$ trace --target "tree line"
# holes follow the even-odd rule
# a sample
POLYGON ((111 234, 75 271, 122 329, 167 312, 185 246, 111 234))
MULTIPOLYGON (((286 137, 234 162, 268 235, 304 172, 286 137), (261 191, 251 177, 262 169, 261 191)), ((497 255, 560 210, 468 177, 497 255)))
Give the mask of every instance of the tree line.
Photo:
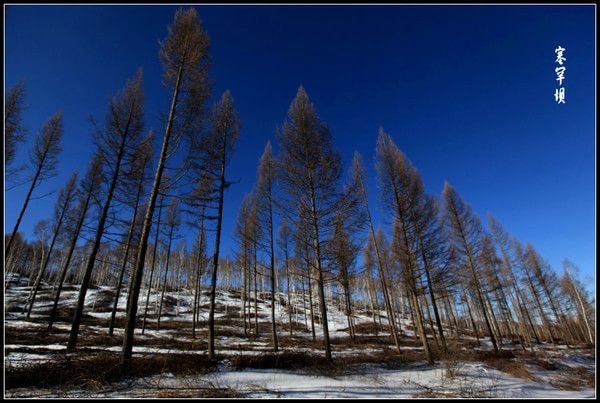
POLYGON ((388 234, 372 220, 362 156, 356 152, 348 173, 343 171, 341 155, 334 149, 329 125, 322 121, 304 88, 300 86, 277 133, 278 155, 268 142, 259 160, 255 185, 237 210, 234 257, 223 257, 220 249, 223 214, 232 210, 225 206, 225 193, 233 184, 227 169, 234 153, 241 126, 231 93, 227 91, 212 105, 206 106, 211 94, 209 75, 210 41, 194 9, 178 10, 159 49, 164 83, 170 90, 170 102, 160 135, 144 128, 143 73, 141 69, 109 101, 104 119, 93 126, 94 153, 83 176, 75 171, 57 194, 53 216, 36 224, 34 241, 25 241, 19 231, 22 219, 42 183, 55 176, 63 132, 63 113, 51 116, 36 136, 26 167, 14 167, 16 150, 27 134, 21 119, 26 89, 22 82, 8 91, 5 102, 5 167, 23 175, 29 187, 12 232, 5 236, 5 270, 30 278, 31 291, 22 314, 30 316, 43 280, 53 284, 53 307, 47 323, 50 332, 65 283, 80 284, 67 350, 76 350, 87 292, 93 283, 114 286, 109 332, 114 333, 119 295, 128 289, 122 353, 124 371, 130 365, 135 330, 141 318, 141 333, 145 332, 151 292, 157 293, 158 329, 165 291, 194 290, 191 330, 196 338, 201 287, 209 289, 208 355, 215 358, 215 314, 217 288, 238 289, 245 336, 259 337, 258 297, 270 300, 270 329, 273 351, 279 351, 278 337, 283 331, 293 336, 301 303, 305 328, 316 339, 315 322, 321 326, 325 356, 332 359, 328 312, 335 305, 346 315, 350 338, 356 338, 355 314, 361 309, 371 315, 375 329, 380 329, 383 309, 390 341, 401 355, 402 320, 410 320, 429 363, 435 360, 435 351, 448 352, 451 339, 489 337, 495 352, 507 343, 517 343, 525 350, 539 343, 594 344, 594 302, 577 276, 577 266, 565 259, 561 275, 552 269, 532 245, 510 235, 496 218, 488 216, 488 228, 447 181, 440 197, 426 193, 419 172, 383 129, 379 129, 375 152, 375 164, 385 219, 392 223, 388 234), (288 324, 276 321, 276 305, 287 310, 288 324), (190 247, 181 235, 183 229, 196 234, 190 247))

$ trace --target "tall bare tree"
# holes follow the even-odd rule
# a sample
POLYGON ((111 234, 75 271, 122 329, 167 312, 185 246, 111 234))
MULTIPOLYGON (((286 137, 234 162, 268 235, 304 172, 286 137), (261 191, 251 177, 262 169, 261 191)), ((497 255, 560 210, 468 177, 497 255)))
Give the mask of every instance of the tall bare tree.
POLYGON ((27 318, 29 318, 44 275, 50 261, 55 244, 61 232, 66 215, 71 207, 76 194, 77 182, 77 172, 74 172, 70 177, 64 187, 59 191, 55 207, 54 216, 53 233, 48 252, 45 257, 44 261, 36 277, 35 283, 28 301, 27 308, 27 318))
POLYGON ((226 168, 232 156, 235 144, 239 135, 240 125, 238 114, 234 107, 233 100, 230 92, 226 91, 221 98, 213 107, 211 117, 211 131, 206 143, 210 145, 207 149, 213 160, 219 162, 219 172, 215 179, 218 186, 218 203, 217 220, 213 261, 210 290, 210 303, 208 324, 209 330, 209 344, 208 346, 209 358, 213 359, 215 355, 215 337, 214 318, 217 275, 219 260, 221 229, 223 214, 224 193, 231 183, 226 180, 226 168))
POLYGON ((535 328, 531 315, 524 302, 523 290, 515 272, 515 258, 512 254, 512 249, 509 236, 499 221, 489 214, 488 221, 492 236, 496 244, 500 250, 503 262, 501 270, 505 278, 508 289, 508 293, 512 301, 513 307, 517 307, 522 322, 521 331, 526 337, 530 338, 530 331, 539 345, 540 340, 535 328))
POLYGON ((271 291, 271 306, 272 334, 274 351, 278 351, 278 343, 275 314, 275 295, 276 291, 275 282, 275 260, 273 219, 274 197, 273 198, 276 175, 276 161, 273 156, 271 144, 268 142, 259 160, 257 188, 257 202, 259 203, 258 214, 266 219, 261 218, 259 222, 264 222, 263 226, 269 243, 268 247, 271 291))
POLYGON ((401 265, 408 292, 413 314, 425 353, 429 362, 434 362, 425 331, 419 297, 422 291, 420 286, 421 270, 418 263, 419 243, 416 218, 423 191, 423 187, 414 168, 405 156, 397 147, 392 140, 381 128, 377 144, 377 167, 384 196, 384 200, 391 210, 395 220, 394 231, 394 250, 397 258, 401 265))
POLYGON ((124 176, 125 182, 126 193, 135 192, 132 199, 133 211, 130 221, 125 241, 125 248, 122 259, 119 277, 116 289, 109 327, 109 335, 113 335, 119 298, 131 249, 137 222, 139 219, 138 213, 143 193, 144 186, 147 181, 147 176, 146 171, 152 157, 152 146, 153 134, 151 131, 146 138, 137 146, 132 156, 132 161, 128 170, 124 176))
POLYGON ((34 147, 30 150, 29 159, 30 163, 29 167, 32 172, 31 181, 25 200, 5 249, 5 265, 11 255, 11 247, 13 243, 13 239, 17 233, 23 217, 35 189, 44 181, 56 175, 56 167, 58 160, 58 156, 61 150, 60 141, 63 134, 63 116, 62 112, 58 112, 47 120, 35 140, 34 147))
POLYGON ((84 270, 83 277, 68 343, 68 349, 72 350, 76 348, 80 325, 83 314, 85 299, 90 282, 92 273, 105 229, 109 211, 124 166, 130 161, 131 151, 138 144, 143 128, 144 103, 142 90, 143 78, 141 69, 134 79, 129 81, 121 92, 109 100, 109 110, 106 117, 105 127, 100 129, 96 138, 97 147, 105 163, 106 175, 110 177, 106 194, 98 222, 93 245, 84 270))
POLYGON ((290 244, 292 241, 292 235, 291 230, 287 223, 285 222, 280 224, 278 240, 279 248, 283 253, 283 257, 286 282, 286 293, 287 301, 286 306, 288 313, 289 329, 290 337, 293 337, 292 305, 291 300, 291 281, 292 271, 290 267, 290 262, 291 258, 290 253, 290 244))
MULTIPOLYGON (((367 219, 368 220, 370 237, 365 250, 365 256, 369 258, 365 263, 368 270, 368 274, 369 280, 372 279, 372 269, 373 265, 372 252, 374 251, 382 287, 385 308, 389 318, 388 322, 391 336, 399 353, 401 353, 398 335, 398 331, 393 312, 385 271, 381 248, 378 241, 375 230, 368 203, 368 198, 364 181, 364 170, 360 154, 355 152, 352 167, 352 174, 357 187, 357 194, 361 197, 367 219)), ((374 293, 374 287, 370 287, 371 300, 376 303, 376 293, 374 293)), ((373 310, 373 316, 375 319, 375 313, 373 310)))
POLYGON ((326 359, 331 360, 331 350, 324 287, 324 273, 326 269, 322 247, 323 242, 328 238, 334 226, 335 211, 343 207, 344 198, 340 188, 340 180, 342 172, 340 155, 332 148, 332 139, 329 129, 319 118, 315 108, 304 89, 300 87, 289 109, 287 118, 277 136, 282 151, 279 160, 281 165, 280 174, 284 190, 291 200, 287 204, 289 210, 298 209, 309 219, 316 272, 320 311, 320 319, 323 330, 326 359))
POLYGON ((562 263, 564 271, 561 283, 566 293, 573 301, 577 309, 577 313, 580 319, 584 324, 583 328, 587 337, 586 341, 595 346, 594 332, 592 328, 592 321, 594 317, 593 312, 593 306, 590 302, 589 298, 583 284, 582 285, 575 276, 579 272, 579 268, 572 262, 566 259, 562 263))
POLYGON ((25 86, 25 82, 19 82, 8 90, 5 101, 4 124, 4 136, 5 166, 9 166, 14 160, 16 153, 17 144, 25 140, 26 131, 22 123, 22 112, 24 108, 25 86))
POLYGON ((73 223, 73 228, 69 228, 70 235, 68 251, 58 275, 57 287, 55 292, 53 306, 49 318, 48 330, 50 331, 53 325, 61 292, 76 245, 85 219, 91 204, 93 197, 96 197, 102 181, 102 176, 101 172, 102 164, 101 158, 97 153, 93 158, 86 174, 80 183, 79 188, 79 201, 78 206, 74 212, 75 219, 73 223))
POLYGON ((178 210, 179 206, 178 199, 174 198, 168 206, 165 222, 167 233, 166 263, 165 267, 163 284, 157 317, 157 329, 160 329, 160 320, 164 297, 167 286, 167 279, 171 254, 171 248, 172 242, 175 236, 175 232, 180 223, 179 212, 178 210))
POLYGON ((155 206, 165 166, 168 156, 173 154, 172 137, 194 129, 208 92, 207 73, 209 40, 207 35, 203 30, 195 9, 178 10, 175 15, 174 22, 169 28, 169 36, 161 43, 160 56, 163 67, 163 78, 167 86, 172 89, 172 98, 155 175, 146 211, 137 255, 131 277, 128 298, 125 334, 123 342, 122 359, 123 370, 126 371, 132 354, 133 342, 139 296, 145 263, 145 259, 155 206))
POLYGON ((479 256, 480 250, 480 244, 483 231, 479 220, 472 212, 470 207, 464 203, 462 199, 449 183, 445 181, 443 195, 445 203, 447 223, 450 231, 450 238, 460 258, 468 269, 470 273, 474 288, 494 350, 498 353, 499 347, 492 326, 489 312, 486 305, 483 286, 480 279, 481 273, 480 260, 479 256))
POLYGON ((164 196, 162 196, 159 205, 159 209, 157 222, 156 226, 154 244, 151 263, 151 267, 150 276, 148 284, 148 290, 146 298, 142 328, 142 335, 145 332, 149 302, 152 285, 153 275, 155 270, 156 256, 158 247, 160 231, 161 224, 162 210, 164 203, 164 196))

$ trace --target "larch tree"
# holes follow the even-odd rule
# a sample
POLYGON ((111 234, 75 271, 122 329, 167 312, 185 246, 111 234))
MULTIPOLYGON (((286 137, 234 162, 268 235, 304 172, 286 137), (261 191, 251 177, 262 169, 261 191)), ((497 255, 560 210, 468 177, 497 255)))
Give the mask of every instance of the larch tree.
POLYGON ((244 196, 238 212, 235 230, 235 236, 238 246, 238 258, 241 264, 242 276, 242 291, 241 295, 242 303, 242 314, 244 331, 244 335, 248 338, 248 333, 247 318, 250 316, 246 314, 246 307, 250 305, 249 301, 250 287, 250 267, 252 252, 252 241, 251 236, 253 224, 252 219, 252 194, 244 196))
POLYGON ((339 188, 342 170, 340 155, 332 148, 332 139, 329 129, 320 119, 305 90, 300 87, 295 98, 290 105, 287 118, 277 136, 282 151, 279 157, 281 181, 285 192, 292 201, 286 203, 289 208, 298 208, 304 211, 309 223, 316 271, 321 323, 323 330, 326 359, 332 360, 324 287, 324 273, 326 269, 322 248, 323 243, 333 228, 335 213, 342 207, 343 197, 339 188))
POLYGON ((166 262, 165 266, 163 284, 157 317, 157 330, 160 330, 160 321, 164 297, 167 287, 167 278, 169 271, 171 256, 171 246, 176 234, 176 231, 180 224, 179 201, 177 198, 173 198, 168 207, 166 212, 165 223, 167 240, 166 255, 166 262))
POLYGON ((433 363, 433 359, 425 331, 419 297, 422 291, 421 282, 421 268, 419 264, 419 241, 416 230, 417 224, 415 219, 423 196, 423 186, 415 169, 405 156, 397 147, 389 136, 381 128, 377 144, 377 169, 385 203, 391 211, 394 218, 394 246, 395 258, 400 264, 411 304, 413 314, 424 350, 429 362, 433 363))
POLYGON ((353 238, 351 228, 349 229, 347 223, 342 214, 336 215, 335 227, 330 245, 333 265, 337 267, 339 279, 343 291, 345 307, 345 312, 347 319, 349 333, 352 340, 355 340, 354 321, 354 315, 352 307, 352 297, 353 291, 351 288, 351 281, 353 277, 353 271, 360 248, 353 238))
POLYGON ((164 195, 163 195, 158 205, 159 211, 156 225, 154 243, 152 256, 151 263, 151 268, 148 285, 148 290, 146 298, 143 321, 142 326, 142 334, 144 334, 146 327, 150 295, 151 294, 153 277, 155 271, 157 250, 158 250, 159 239, 161 224, 162 213, 162 209, 164 205, 164 195))
MULTIPOLYGON (((373 263, 376 262, 383 293, 385 308, 389 318, 388 322, 392 339, 399 354, 401 352, 398 335, 398 330, 393 311, 387 278, 385 272, 384 261, 381 248, 378 241, 368 203, 368 198, 366 188, 364 182, 364 168, 362 163, 362 159, 359 153, 355 153, 352 165, 352 174, 357 187, 356 190, 362 201, 369 226, 369 232, 370 236, 364 251, 365 257, 365 267, 367 268, 368 280, 370 284, 370 291, 373 308, 374 310, 376 306, 376 295, 374 283, 372 283, 373 275, 372 269, 374 265, 373 263), (374 259, 372 251, 375 254, 374 259)), ((375 312, 373 309, 373 317, 375 321, 375 312)))
POLYGON ((51 330, 56 316, 57 308, 63 286, 75 249, 85 219, 91 206, 92 199, 97 196, 103 179, 101 170, 102 166, 101 158, 97 153, 92 159, 86 174, 79 184, 79 199, 78 206, 74 209, 73 214, 72 226, 69 227, 69 244, 67 253, 61 268, 59 269, 57 287, 55 292, 53 306, 49 318, 48 330, 51 330))
POLYGON ((559 288, 558 280, 554 272, 549 265, 538 253, 530 243, 527 243, 524 253, 527 268, 532 273, 535 284, 541 291, 541 295, 545 297, 546 301, 549 305, 557 325, 561 330, 563 340, 568 344, 569 339, 573 338, 564 314, 560 305, 557 299, 557 292, 559 288))
POLYGON ((491 339, 494 350, 499 351, 498 341, 493 330, 490 316, 485 299, 483 285, 480 278, 481 274, 480 254, 480 244, 483 231, 480 221, 473 213, 470 207, 464 203, 462 199, 452 186, 447 182, 444 183, 443 196, 445 203, 446 222, 449 228, 450 240, 455 248, 458 256, 468 270, 481 311, 483 315, 486 327, 491 339))
POLYGON ((151 131, 146 137, 136 148, 133 153, 131 163, 123 178, 124 185, 126 204, 132 204, 133 209, 124 243, 124 250, 120 270, 118 282, 116 287, 114 300, 109 327, 109 335, 113 335, 119 298, 126 271, 127 264, 129 261, 130 252, 133 247, 132 243, 137 222, 139 221, 139 210, 143 195, 144 186, 147 181, 147 169, 152 157, 152 146, 153 134, 151 131))
POLYGON ((572 299, 573 303, 577 308, 577 313, 580 319, 583 323, 583 328, 587 337, 587 341, 593 346, 595 345, 594 330, 592 325, 593 319, 595 316, 593 306, 583 284, 579 281, 576 276, 580 269, 572 262, 565 258, 562 263, 564 272, 561 281, 562 286, 566 294, 572 299))
POLYGON ((290 267, 291 260, 290 251, 291 251, 292 233, 289 225, 285 221, 280 224, 278 236, 278 243, 279 249, 283 254, 283 263, 285 272, 286 286, 286 298, 287 296, 286 308, 288 312, 289 332, 291 338, 293 335, 292 307, 291 298, 291 292, 292 280, 291 282, 292 270, 290 267))
POLYGON ((196 336, 196 326, 198 321, 199 311, 198 307, 200 299, 200 291, 202 276, 208 263, 208 258, 206 252, 207 241, 206 234, 206 216, 207 204, 209 206, 211 199, 206 196, 211 194, 212 183, 206 176, 202 176, 198 182, 195 191, 192 196, 193 204, 195 208, 199 210, 198 217, 200 221, 198 231, 198 235, 193 248, 195 257, 194 294, 192 328, 192 334, 194 339, 196 336))
POLYGON ((5 265, 11 255, 11 249, 14 239, 34 191, 42 182, 56 175, 56 167, 58 160, 58 156, 62 149, 60 143, 63 133, 63 116, 62 112, 58 112, 48 119, 42 128, 35 140, 33 147, 30 151, 29 158, 30 163, 29 168, 32 173, 30 180, 30 186, 14 227, 5 249, 5 265))
POLYGON ((491 215, 488 215, 488 222, 492 237, 500 250, 502 258, 502 266, 501 270, 504 276, 513 307, 517 307, 520 318, 521 326, 521 331, 526 337, 530 338, 530 332, 539 345, 540 341, 534 325, 529 311, 526 307, 524 301, 524 292, 515 272, 515 257, 512 253, 512 249, 509 235, 504 229, 501 223, 491 215))
POLYGON ((524 282, 527 286, 530 292, 530 296, 529 300, 532 300, 536 307, 542 322, 542 324, 550 340, 555 346, 557 341, 553 329, 542 300, 542 294, 537 285, 524 250, 519 240, 513 237, 511 240, 511 246, 514 251, 516 257, 519 264, 520 273, 524 274, 524 282))
POLYGON ((24 141, 26 132, 22 122, 22 112, 24 108, 25 86, 25 82, 19 82, 8 90, 5 101, 4 116, 4 138, 5 166, 11 165, 14 160, 16 154, 17 144, 24 141))
POLYGON ((226 180, 226 167, 231 159, 236 142, 239 135, 240 125, 238 114, 234 107, 233 99, 230 92, 226 91, 218 102, 213 106, 210 120, 211 126, 211 130, 206 143, 210 145, 207 150, 211 155, 214 160, 219 162, 218 176, 215 177, 215 181, 218 185, 217 219, 212 271, 210 289, 210 303, 208 323, 209 331, 209 341, 208 350, 210 359, 215 358, 215 332, 214 323, 215 303, 217 276, 219 261, 221 230, 223 215, 224 194, 226 189, 232 184, 226 180))
POLYGON ((126 372, 131 358, 139 295, 144 272, 145 258, 156 203, 167 159, 173 152, 172 136, 180 136, 194 127, 208 94, 208 84, 207 79, 209 39, 202 27, 194 8, 176 11, 173 24, 169 28, 169 33, 166 39, 160 43, 160 56, 163 67, 163 78, 165 83, 172 91, 172 97, 155 174, 144 219, 137 255, 131 277, 128 298, 125 331, 122 353, 122 369, 126 372))
POLYGON ((27 318, 29 318, 38 292, 39 291, 42 279, 48 267, 54 247, 63 227, 67 213, 71 208, 76 195, 77 185, 77 172, 74 172, 70 177, 64 187, 59 191, 54 211, 53 234, 48 251, 37 275, 27 305, 27 318))
POLYGON ((278 344, 275 313, 275 295, 276 291, 275 282, 275 261, 274 238, 273 220, 274 198, 274 190, 276 175, 277 164, 272 152, 272 148, 269 141, 265 147, 259 161, 258 172, 257 191, 257 195, 259 222, 264 223, 262 226, 269 243, 268 248, 271 294, 271 304, 272 334, 274 351, 278 351, 278 344))
POLYGON ((124 167, 131 159, 131 151, 139 143, 141 134, 143 130, 144 102, 142 89, 143 79, 142 73, 140 69, 134 79, 129 81, 121 92, 109 100, 109 108, 106 118, 105 126, 98 131, 96 137, 96 143, 98 150, 104 161, 105 174, 109 178, 108 185, 95 233, 93 244, 84 269, 83 277, 68 343, 68 351, 76 348, 80 325, 83 314, 85 299, 104 232, 112 201, 124 167))

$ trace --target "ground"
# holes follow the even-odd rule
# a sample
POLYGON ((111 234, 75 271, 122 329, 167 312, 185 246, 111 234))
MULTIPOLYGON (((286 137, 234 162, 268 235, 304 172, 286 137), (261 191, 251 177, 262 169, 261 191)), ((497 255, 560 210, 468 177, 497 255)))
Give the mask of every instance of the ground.
POLYGON ((147 328, 142 336, 141 325, 147 290, 142 290, 132 369, 127 375, 121 375, 119 366, 126 295, 121 295, 114 336, 107 334, 114 294, 110 287, 92 287, 88 292, 77 352, 65 353, 71 321, 79 286, 66 284, 61 298, 57 320, 51 333, 47 329, 47 320, 52 301, 52 286, 44 284, 30 318, 26 319, 22 309, 31 289, 28 279, 9 277, 5 294, 5 397, 254 397, 331 398, 414 397, 595 398, 595 351, 585 346, 554 346, 546 344, 524 351, 520 345, 505 341, 500 354, 493 354, 490 341, 483 338, 479 345, 473 337, 463 336, 460 341, 448 336, 454 354, 443 356, 437 352, 435 365, 427 364, 409 320, 402 320, 401 355, 397 352, 386 330, 385 312, 380 312, 382 327, 374 325, 371 313, 358 309, 355 315, 358 331, 355 341, 349 338, 346 316, 334 304, 328 308, 328 321, 332 339, 333 364, 324 359, 321 327, 316 325, 316 341, 305 325, 301 295, 295 296, 293 336, 290 336, 284 295, 275 307, 281 351, 273 353, 270 329, 270 302, 258 298, 259 337, 244 334, 239 291, 219 290, 217 296, 216 331, 217 360, 209 361, 207 353, 208 292, 202 290, 200 320, 194 339, 191 327, 193 294, 191 290, 170 291, 166 293, 159 331, 156 319, 157 292, 151 292, 147 328))

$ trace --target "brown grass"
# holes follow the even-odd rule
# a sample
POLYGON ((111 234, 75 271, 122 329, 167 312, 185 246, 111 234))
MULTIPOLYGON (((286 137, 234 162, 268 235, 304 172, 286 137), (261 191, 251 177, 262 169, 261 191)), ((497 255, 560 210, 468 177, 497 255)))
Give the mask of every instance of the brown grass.
POLYGON ((202 388, 195 388, 173 389, 167 389, 163 388, 157 391, 157 392, 153 397, 171 399, 190 398, 238 398, 242 396, 238 392, 231 388, 207 387, 202 388))
MULTIPOLYGON (((90 356, 83 358, 76 358, 68 356, 62 356, 59 360, 15 368, 7 368, 5 372, 5 388, 50 387, 59 385, 65 387, 77 387, 85 389, 97 389, 125 379, 121 373, 120 354, 101 353, 95 354, 89 351, 90 356)), ((208 372, 214 367, 214 363, 210 362, 206 356, 200 355, 181 355, 154 354, 149 356, 133 357, 128 377, 143 377, 168 372, 175 374, 203 374, 208 372)))
POLYGON ((461 353, 462 359, 470 361, 479 361, 483 362, 490 367, 509 374, 515 377, 532 381, 533 377, 525 365, 525 361, 517 357, 513 351, 507 350, 502 350, 498 353, 491 351, 470 350, 463 353, 461 353))
POLYGON ((236 355, 230 358, 231 363, 236 369, 251 368, 256 368, 265 369, 269 368, 278 369, 303 369, 326 370, 331 370, 335 368, 332 362, 327 360, 324 355, 302 352, 285 351, 278 353, 267 353, 256 355, 236 355))
POLYGON ((558 375, 552 378, 550 382, 551 385, 559 389, 566 390, 579 390, 587 388, 595 389, 595 376, 593 372, 583 367, 577 367, 575 368, 568 368, 564 370, 558 375))

